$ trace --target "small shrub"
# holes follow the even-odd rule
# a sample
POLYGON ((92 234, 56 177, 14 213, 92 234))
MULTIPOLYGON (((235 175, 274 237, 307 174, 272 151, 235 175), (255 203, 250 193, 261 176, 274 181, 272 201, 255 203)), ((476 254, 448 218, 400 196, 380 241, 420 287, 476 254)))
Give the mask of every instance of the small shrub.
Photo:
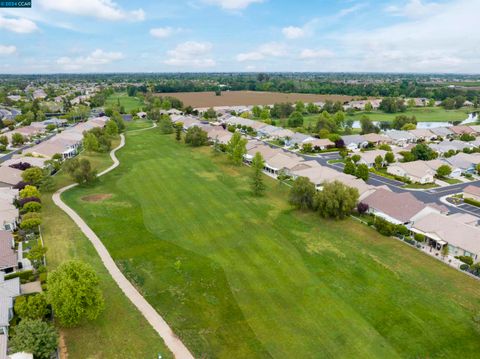
POLYGON ((22 213, 39 212, 40 212, 42 206, 40 203, 36 202, 29 202, 25 204, 22 209, 22 213))
POLYGON ((40 273, 38 278, 42 284, 45 283, 46 283, 47 279, 47 274, 45 271, 44 273, 40 273))
POLYGON ((470 266, 467 264, 462 264, 461 266, 460 264, 460 269, 464 271, 467 271, 468 270, 470 266))
POLYGON ((419 233, 415 233, 414 235, 414 239, 418 242, 424 243, 423 242, 425 241, 425 237, 424 235, 419 233))
POLYGON ((35 197, 25 197, 27 198, 23 198, 19 200, 18 199, 18 203, 19 207, 24 207, 24 205, 30 202, 34 202, 41 203, 41 200, 39 198, 35 197))

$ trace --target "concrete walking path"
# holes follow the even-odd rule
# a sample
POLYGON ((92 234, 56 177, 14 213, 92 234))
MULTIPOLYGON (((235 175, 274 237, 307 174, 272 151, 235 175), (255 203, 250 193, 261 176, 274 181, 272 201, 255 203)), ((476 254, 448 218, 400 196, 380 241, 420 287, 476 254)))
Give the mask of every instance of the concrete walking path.
MULTIPOLYGON (((95 233, 83 220, 77 213, 63 202, 61 198, 62 193, 78 185, 76 183, 62 188, 53 194, 52 198, 55 204, 71 217, 71 218, 90 241, 94 247, 111 276, 126 296, 141 313, 152 326, 164 341, 167 346, 176 358, 181 359, 192 359, 194 358, 188 349, 176 335, 165 321, 159 314, 127 279, 122 273, 115 263, 109 252, 95 233)), ((110 167, 98 174, 100 177, 118 167, 120 163, 114 153, 125 145, 125 138, 122 133, 120 144, 109 153, 114 163, 110 167)), ((146 129, 134 130, 137 131, 150 129, 156 127, 156 123, 151 127, 146 129)))

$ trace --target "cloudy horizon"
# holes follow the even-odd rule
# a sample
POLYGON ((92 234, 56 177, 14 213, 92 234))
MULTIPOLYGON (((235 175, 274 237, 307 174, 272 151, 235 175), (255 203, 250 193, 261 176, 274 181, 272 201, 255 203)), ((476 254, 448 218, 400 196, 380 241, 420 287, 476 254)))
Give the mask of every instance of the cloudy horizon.
POLYGON ((80 2, 72 0, 32 0, 32 9, 0 9, 0 73, 10 74, 53 73, 189 72, 305 72, 434 73, 477 74, 480 64, 480 32, 473 30, 480 8, 480 0, 460 0, 324 1, 320 4, 297 4, 285 1, 265 0, 200 0, 171 2, 167 1, 146 2, 115 0, 84 0, 80 2))

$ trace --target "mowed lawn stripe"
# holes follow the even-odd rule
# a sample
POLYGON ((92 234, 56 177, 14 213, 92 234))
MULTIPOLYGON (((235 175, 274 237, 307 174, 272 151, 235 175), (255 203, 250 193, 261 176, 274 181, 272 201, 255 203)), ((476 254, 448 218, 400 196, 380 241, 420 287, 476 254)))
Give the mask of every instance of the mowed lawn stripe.
POLYGON ((123 263, 126 272, 197 356, 214 357, 390 357, 455 357, 461 354, 465 357, 480 350, 478 327, 471 319, 479 309, 478 297, 480 293, 478 283, 394 240, 380 236, 368 228, 352 221, 336 222, 322 220, 315 215, 292 211, 287 202, 287 189, 267 178, 268 193, 263 199, 252 198, 249 187, 249 168, 227 166, 224 156, 213 156, 210 149, 192 149, 152 130, 145 133, 127 134, 127 146, 118 153, 122 165, 93 188, 80 188, 66 194, 66 201, 77 209, 102 239, 114 257, 123 263), (79 198, 91 193, 112 193, 113 197, 99 204, 85 203, 79 198))
MULTIPOLYGON (((277 355, 296 355, 305 348, 305 333, 309 333, 309 337, 333 337, 325 343, 333 343, 331 348, 324 347, 323 351, 335 354, 339 349, 347 353, 349 348, 361 353, 355 344, 367 342, 366 334, 370 340, 377 333, 364 331, 352 337, 350 330, 355 328, 354 321, 358 322, 359 327, 364 328, 366 323, 350 308, 342 308, 342 303, 317 279, 306 269, 295 247, 286 240, 281 233, 269 227, 268 218, 264 219, 266 223, 252 223, 247 215, 251 213, 251 208, 243 202, 236 193, 243 190, 248 192, 248 188, 237 188, 236 192, 217 181, 214 194, 197 173, 216 173, 219 169, 202 166, 202 161, 195 162, 189 167, 187 162, 172 158, 166 163, 164 171, 152 171, 155 167, 152 159, 141 161, 122 180, 137 197, 146 198, 146 191, 160 194, 157 198, 163 199, 154 203, 153 195, 141 203, 146 223, 152 233, 165 231, 164 223, 158 220, 157 208, 168 208, 167 226, 168 240, 209 256, 222 265, 231 286, 244 288, 240 293, 233 292, 239 304, 254 330, 263 343, 268 343, 270 353, 277 355), (353 326, 342 334, 330 330, 330 325, 345 313, 353 326), (240 216, 237 221, 216 219, 218 215, 223 216, 226 209, 225 199, 230 203, 238 203, 234 208, 240 216), (299 296, 306 286, 318 286, 317 296, 299 296), (188 177, 189 185, 178 193, 177 183, 188 177), (334 311, 326 304, 329 300, 340 310, 334 311), (337 344, 341 336, 345 346, 340 348, 337 344), (283 340, 268 341, 273 337, 283 337, 283 340), (293 316, 284 315, 286 307, 293 316), (203 215, 208 217, 209 221, 200 221, 203 215), (317 301, 325 303, 325 307, 316 305, 317 301), (172 180, 173 175, 178 173, 180 178, 172 180), (291 319, 296 317, 303 318, 302 322, 291 319), (142 176, 143 181, 131 181, 142 176), (249 288, 250 283, 255 283, 254 288, 249 288), (230 250, 232 246, 236 247, 234 251, 230 250)), ((311 355, 315 353, 306 351, 304 355, 311 355)))

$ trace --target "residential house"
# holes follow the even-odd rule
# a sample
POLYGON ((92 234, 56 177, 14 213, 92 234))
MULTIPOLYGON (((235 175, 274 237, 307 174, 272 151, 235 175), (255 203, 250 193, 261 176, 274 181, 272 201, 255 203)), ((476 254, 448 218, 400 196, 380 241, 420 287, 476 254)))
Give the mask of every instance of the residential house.
POLYGON ((465 187, 463 191, 463 198, 466 198, 471 199, 475 201, 480 202, 480 187, 478 186, 470 185, 466 187, 465 187))
POLYGON ((478 134, 480 134, 480 125, 470 125, 472 126, 468 126, 473 130, 473 133, 478 134))
POLYGON ((257 134, 262 137, 270 137, 277 131, 281 129, 281 128, 274 126, 270 125, 266 125, 268 126, 263 127, 257 131, 257 134))
POLYGON ((291 146, 297 144, 300 148, 304 142, 311 141, 315 139, 314 137, 301 133, 297 132, 296 131, 290 139, 289 138, 288 145, 291 146))
POLYGON ((287 129, 280 128, 272 133, 271 133, 270 137, 274 138, 275 139, 283 139, 287 141, 294 135, 294 131, 293 133, 292 131, 287 129))
POLYGON ((429 147, 437 152, 441 155, 445 154, 445 153, 453 150, 454 151, 462 151, 466 148, 467 148, 471 149, 475 147, 472 143, 456 140, 448 141, 450 140, 445 140, 439 143, 430 144, 429 147))
POLYGON ((480 153, 469 154, 461 152, 453 156, 445 159, 445 161, 449 163, 452 167, 458 168, 462 170, 462 173, 470 173, 472 174, 476 172, 476 167, 480 162, 480 153))
POLYGON ((387 173, 392 174, 392 175, 405 178, 414 183, 424 184, 429 183, 434 183, 434 178, 435 172, 427 165, 422 161, 415 161, 411 162, 400 162, 390 165, 387 169, 387 173))
POLYGON ((392 131, 387 131, 386 134, 392 141, 392 143, 398 146, 403 147, 407 146, 410 143, 412 143, 416 141, 416 137, 407 131, 397 130, 390 130, 392 131))
POLYGON ((218 141, 218 143, 222 144, 226 144, 229 142, 233 135, 232 133, 224 129, 220 126, 207 126, 204 129, 207 133, 209 139, 213 141, 218 141))
POLYGON ((22 163, 27 163, 31 165, 29 166, 43 168, 45 167, 45 162, 48 160, 44 158, 18 155, 14 155, 9 159, 5 161, 0 165, 10 167, 17 164, 22 163))
POLYGON ((469 134, 471 134, 475 133, 475 132, 471 127, 464 125, 459 125, 457 126, 453 126, 448 128, 456 135, 469 134))
POLYGON ((368 141, 361 135, 345 135, 347 136, 342 136, 342 140, 344 141, 345 146, 347 150, 354 151, 359 149, 364 148, 368 145, 368 141))
POLYGON ((449 163, 446 161, 442 159, 433 159, 435 160, 424 161, 425 164, 432 169, 432 170, 436 172, 440 166, 446 165, 450 167, 452 171, 450 175, 447 177, 452 178, 457 178, 461 176, 462 172, 461 168, 454 167, 449 163))
POLYGON ((423 141, 430 142, 436 139, 438 137, 434 133, 427 129, 416 129, 412 130, 407 131, 414 136, 417 140, 418 141, 423 141))
POLYGON ((368 204, 369 208, 368 212, 384 219, 394 224, 400 224, 407 225, 417 220, 430 213, 442 213, 438 208, 432 207, 416 199, 411 193, 407 192, 396 193, 386 189, 380 188, 362 200, 362 203, 368 204))
POLYGON ((387 152, 388 151, 382 150, 373 150, 369 151, 360 152, 356 153, 362 158, 358 161, 358 164, 366 164, 369 168, 374 167, 376 157, 378 156, 382 157, 382 164, 386 162, 385 161, 384 159, 387 152))
POLYGON ((17 253, 15 250, 15 244, 13 236, 11 232, 3 230, 0 230, 0 270, 6 273, 10 273, 14 272, 18 269, 19 261, 17 253))
POLYGON ((19 223, 19 212, 18 208, 14 205, 14 201, 18 196, 19 191, 16 189, 8 188, 0 188, 0 230, 12 231, 16 230, 19 223))
POLYGON ((327 149, 327 148, 331 148, 335 146, 335 143, 328 139, 324 139, 312 138, 305 141, 304 141, 302 145, 307 143, 311 144, 313 149, 317 151, 321 151, 327 149))
POLYGON ((277 148, 273 148, 264 144, 259 144, 249 149, 247 146, 247 152, 244 156, 245 162, 250 163, 253 158, 258 151, 262 156, 265 162, 266 161, 267 161, 271 158, 277 154, 282 152, 281 150, 277 148))
POLYGON ((265 160, 265 170, 270 173, 277 175, 282 172, 287 175, 291 175, 293 171, 304 169, 309 167, 305 165, 303 159, 300 157, 287 152, 281 152, 276 154, 267 160, 265 160))
POLYGON ((293 178, 304 177, 308 178, 315 186, 318 191, 322 190, 325 182, 338 181, 349 187, 358 189, 360 201, 374 191, 377 187, 372 186, 367 184, 362 180, 346 174, 337 171, 329 167, 321 166, 317 161, 307 161, 304 163, 310 167, 292 171, 293 178))
POLYGON ((454 131, 453 133, 449 128, 445 127, 437 127, 429 129, 430 131, 431 132, 437 136, 437 137, 448 138, 454 135, 454 131))
POLYGON ((47 96, 46 92, 42 89, 38 89, 34 91, 32 97, 33 95, 33 99, 45 99, 47 96))
POLYGON ((392 143, 392 141, 389 137, 382 134, 371 133, 363 135, 363 139, 370 143, 374 144, 376 146, 383 144, 388 144, 392 143))
POLYGON ((136 116, 142 119, 146 118, 147 117, 147 113, 142 111, 140 112, 139 112, 135 115, 138 115, 136 116))
POLYGON ((480 228, 464 223, 453 216, 447 216, 435 213, 431 213, 418 220, 412 225, 411 230, 415 233, 419 233, 425 235, 428 244, 440 251, 445 246, 449 246, 449 253, 453 256, 470 256, 476 263, 479 259, 480 251, 480 228))
POLYGON ((21 294, 20 281, 19 277, 6 280, 4 272, 0 271, 0 352, 0 357, 7 358, 7 351, 8 333, 9 323, 13 316, 14 299, 21 294))
POLYGON ((5 187, 10 188, 12 187, 22 180, 21 173, 22 175, 22 171, 14 168, 2 166, 0 168, 0 188, 5 187))

